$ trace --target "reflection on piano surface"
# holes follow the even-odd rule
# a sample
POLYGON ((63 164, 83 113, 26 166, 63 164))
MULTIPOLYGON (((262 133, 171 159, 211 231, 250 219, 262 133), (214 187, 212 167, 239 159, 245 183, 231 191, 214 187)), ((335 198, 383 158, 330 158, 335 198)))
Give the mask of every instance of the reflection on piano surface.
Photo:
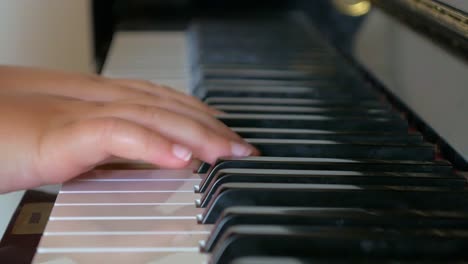
MULTIPOLYGON (((34 263, 204 263, 258 264, 263 263, 330 263, 369 262, 394 263, 462 262, 468 260, 468 196, 463 159, 467 154, 466 122, 460 122, 467 112, 466 80, 466 62, 414 32, 381 11, 375 10, 364 19, 353 20, 353 26, 360 29, 355 45, 344 49, 331 45, 313 23, 300 12, 259 14, 252 16, 198 19, 191 22, 183 47, 191 59, 188 70, 172 68, 176 73, 167 77, 177 86, 191 86, 189 91, 225 113, 218 118, 259 148, 264 156, 238 159, 226 157, 211 165, 203 164, 195 174, 189 170, 96 170, 62 187, 36 255, 34 263), (407 63, 395 68, 388 62, 396 45, 378 40, 373 48, 366 39, 376 23, 392 23, 392 29, 407 36, 404 40, 428 41, 424 46, 451 68, 451 78, 442 91, 432 87, 436 80, 417 72, 421 65, 412 54, 400 53, 407 63), (417 99, 446 92, 461 112, 455 113, 449 106, 433 119, 434 105, 428 105, 442 98, 417 99), (439 148, 426 140, 438 133, 443 136, 443 151, 450 160, 443 159, 439 148), (384 85, 403 100, 395 105, 395 97, 381 90, 384 85), (401 103, 412 106, 417 113, 400 112, 401 103), (411 85, 425 85, 418 95, 411 85), (387 53, 377 53, 378 45, 384 45, 387 53), (407 81, 407 69, 417 80, 407 81), (450 113, 459 121, 444 120, 450 113), (422 120, 429 124, 420 131, 422 120), (367 75, 362 74, 362 67, 367 68, 367 75), (183 78, 190 73, 191 82, 183 78)), ((126 32, 116 32, 115 40, 103 73, 109 75, 136 74, 148 79, 161 79, 148 66, 154 64, 151 49, 154 31, 126 32), (146 47, 146 51, 123 47, 129 43, 146 47), (132 55, 136 52, 146 52, 149 57, 132 55), (125 67, 134 68, 135 72, 125 72, 125 67), (146 43, 131 42, 137 38, 146 43)), ((331 43, 338 40, 330 32, 331 43)), ((446 78, 440 70, 436 76, 446 78)))

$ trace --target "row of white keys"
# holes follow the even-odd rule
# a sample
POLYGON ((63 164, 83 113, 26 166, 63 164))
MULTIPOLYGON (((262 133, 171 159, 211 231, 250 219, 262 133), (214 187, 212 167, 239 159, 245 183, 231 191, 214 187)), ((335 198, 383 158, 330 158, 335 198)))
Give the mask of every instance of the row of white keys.
POLYGON ((58 197, 36 255, 34 263, 99 263, 104 259, 113 263, 204 263, 207 257, 198 252, 198 241, 207 239, 211 226, 201 225, 196 222, 196 215, 201 213, 202 209, 196 208, 193 202, 201 197, 193 192, 193 186, 200 183, 200 177, 189 170, 138 170, 120 171, 104 170, 91 172, 78 179, 64 185, 58 197))

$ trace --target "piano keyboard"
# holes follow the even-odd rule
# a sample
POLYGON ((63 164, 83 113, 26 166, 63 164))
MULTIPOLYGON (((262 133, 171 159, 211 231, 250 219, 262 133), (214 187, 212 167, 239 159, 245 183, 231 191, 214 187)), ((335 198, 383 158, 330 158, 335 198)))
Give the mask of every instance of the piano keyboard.
MULTIPOLYGON (((260 149, 264 156, 243 158, 221 157, 214 165, 203 164, 196 173, 189 170, 94 170, 62 187, 36 255, 34 263, 224 263, 247 264, 280 263, 345 263, 354 262, 405 263, 423 263, 461 262, 468 260, 468 195, 465 178, 459 175, 448 162, 438 158, 433 145, 428 143, 375 91, 356 74, 346 61, 310 28, 290 16, 271 19, 200 21, 194 24, 190 37, 193 61, 189 68, 198 84, 190 91, 212 106, 226 112, 218 118, 260 149)), ((145 57, 133 56, 142 60, 139 77, 156 80, 145 57)), ((113 56, 105 73, 121 74, 109 66, 115 63, 124 70, 125 60, 118 62, 113 56)), ((188 84, 187 80, 182 77, 177 82, 188 84)), ((145 44, 147 55, 153 48, 145 44)))

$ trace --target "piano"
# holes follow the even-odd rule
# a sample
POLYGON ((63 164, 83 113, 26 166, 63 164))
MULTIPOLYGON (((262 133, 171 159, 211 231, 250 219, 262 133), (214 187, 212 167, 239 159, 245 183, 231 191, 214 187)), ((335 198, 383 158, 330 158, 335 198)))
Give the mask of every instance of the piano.
MULTIPOLYGON (((103 52, 106 39, 97 40, 97 57, 107 52, 100 71, 104 76, 140 78, 169 85, 198 97, 208 104, 225 112, 217 118, 259 148, 263 156, 243 158, 222 157, 214 164, 200 164, 193 169, 177 170, 161 170, 146 164, 122 162, 99 167, 62 186, 57 196, 44 232, 30 240, 32 247, 17 263, 172 263, 294 264, 303 263, 466 263, 468 259, 468 122, 468 7, 464 1, 403 0, 390 1, 319 0, 315 1, 135 1, 114 1, 114 31, 109 50, 103 52)), ((12 221, 9 238, 1 244, 14 247, 22 234, 13 232, 18 221, 12 221)), ((27 222, 39 216, 29 207, 30 216, 22 217, 27 222)), ((104 32, 104 26, 97 21, 97 28, 104 32)))

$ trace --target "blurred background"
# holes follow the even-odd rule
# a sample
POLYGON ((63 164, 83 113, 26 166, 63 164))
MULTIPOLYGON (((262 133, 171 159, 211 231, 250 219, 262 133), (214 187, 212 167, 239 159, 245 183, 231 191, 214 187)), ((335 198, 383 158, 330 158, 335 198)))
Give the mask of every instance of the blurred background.
POLYGON ((83 72, 89 72, 93 70, 94 65, 92 51, 92 33, 91 0, 43 0, 39 1, 31 0, 0 0, 0 64, 9 64, 46 67, 83 72))

